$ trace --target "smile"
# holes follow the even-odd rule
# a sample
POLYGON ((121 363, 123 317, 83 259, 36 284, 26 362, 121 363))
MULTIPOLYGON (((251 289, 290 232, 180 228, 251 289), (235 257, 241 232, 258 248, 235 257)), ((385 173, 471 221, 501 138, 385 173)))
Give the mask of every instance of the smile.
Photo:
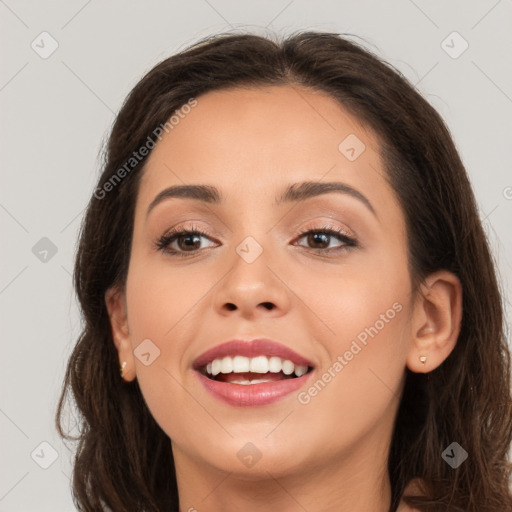
POLYGON ((214 397, 234 406, 253 406, 270 404, 290 394, 303 386, 313 370, 312 364, 307 360, 281 344, 268 340, 256 340, 249 342, 235 340, 218 346, 199 357, 194 364, 194 368, 203 385, 214 397))
POLYGON ((273 382, 285 379, 300 377, 308 372, 309 367, 305 365, 296 365, 288 359, 283 359, 277 356, 268 357, 263 355, 250 358, 239 355, 233 357, 227 356, 222 359, 218 358, 207 364, 204 370, 206 376, 214 380, 245 385, 252 385, 264 382, 273 382))

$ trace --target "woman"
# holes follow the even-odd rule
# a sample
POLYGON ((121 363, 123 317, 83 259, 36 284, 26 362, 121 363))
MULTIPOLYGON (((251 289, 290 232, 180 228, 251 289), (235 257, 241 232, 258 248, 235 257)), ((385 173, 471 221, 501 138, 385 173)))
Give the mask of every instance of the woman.
POLYGON ((446 126, 437 113, 398 72, 359 46, 334 33, 298 33, 281 42, 254 35, 221 35, 208 38, 157 65, 133 89, 118 115, 109 140, 104 170, 88 207, 81 233, 75 268, 75 284, 86 324, 70 359, 57 414, 59 433, 67 395, 71 392, 82 417, 72 485, 80 510, 149 511, 431 511, 511 511, 509 447, 512 439, 510 358, 503 330, 503 310, 495 270, 468 178, 446 126))

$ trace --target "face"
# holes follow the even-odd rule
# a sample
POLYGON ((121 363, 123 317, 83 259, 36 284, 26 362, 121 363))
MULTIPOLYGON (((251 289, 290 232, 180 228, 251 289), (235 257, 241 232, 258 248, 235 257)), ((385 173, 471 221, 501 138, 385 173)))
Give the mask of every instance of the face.
POLYGON ((407 265, 407 244, 404 218, 394 192, 386 181, 377 138, 329 96, 299 87, 281 86, 207 93, 157 144, 147 161, 137 199, 130 262, 124 297, 127 317, 126 338, 120 345, 156 421, 172 440, 176 460, 194 460, 218 469, 245 474, 285 474, 299 467, 326 467, 330 462, 357 452, 371 457, 387 448, 405 372, 409 332, 411 282, 407 265), (185 185, 214 186, 219 198, 186 197, 162 190, 185 185), (213 380, 204 373, 221 371, 213 380), (303 182, 312 182, 317 188, 301 186, 303 182), (242 340, 232 345, 222 345, 231 340, 242 340), (251 344, 257 338, 271 341, 251 344))

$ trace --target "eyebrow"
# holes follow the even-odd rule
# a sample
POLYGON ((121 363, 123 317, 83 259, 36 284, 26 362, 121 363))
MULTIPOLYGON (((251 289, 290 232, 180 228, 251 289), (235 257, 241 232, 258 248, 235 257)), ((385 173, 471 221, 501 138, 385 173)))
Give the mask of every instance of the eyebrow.
MULTIPOLYGON (((296 183, 288 186, 282 195, 276 198, 275 206, 284 203, 297 202, 310 198, 334 192, 348 195, 357 199, 361 202, 377 217, 376 211, 368 199, 360 192, 354 188, 344 183, 338 182, 310 182, 296 183)), ((169 187, 161 191, 153 200, 150 204, 147 210, 146 217, 160 203, 165 200, 172 198, 185 198, 197 200, 212 204, 218 204, 222 203, 222 196, 219 190, 215 186, 198 184, 200 185, 177 185, 169 187)))

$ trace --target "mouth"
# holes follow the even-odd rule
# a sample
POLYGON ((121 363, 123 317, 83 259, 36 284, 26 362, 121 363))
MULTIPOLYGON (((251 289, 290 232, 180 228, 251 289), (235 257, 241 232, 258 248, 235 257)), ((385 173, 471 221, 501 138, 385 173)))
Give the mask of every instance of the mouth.
POLYGON ((239 355, 233 357, 229 356, 214 359, 198 370, 207 378, 215 381, 243 385, 254 385, 269 382, 275 382, 290 379, 294 379, 299 378, 311 371, 312 367, 305 365, 297 365, 288 359, 283 359, 277 356, 268 356, 262 355, 251 358, 239 355))
POLYGON ((193 367, 205 388, 217 398, 231 405, 240 406, 266 405, 276 401, 290 394, 305 384, 315 368, 312 363, 285 346, 269 340, 260 340, 246 341, 234 340, 213 348, 205 353, 196 360, 193 367))

